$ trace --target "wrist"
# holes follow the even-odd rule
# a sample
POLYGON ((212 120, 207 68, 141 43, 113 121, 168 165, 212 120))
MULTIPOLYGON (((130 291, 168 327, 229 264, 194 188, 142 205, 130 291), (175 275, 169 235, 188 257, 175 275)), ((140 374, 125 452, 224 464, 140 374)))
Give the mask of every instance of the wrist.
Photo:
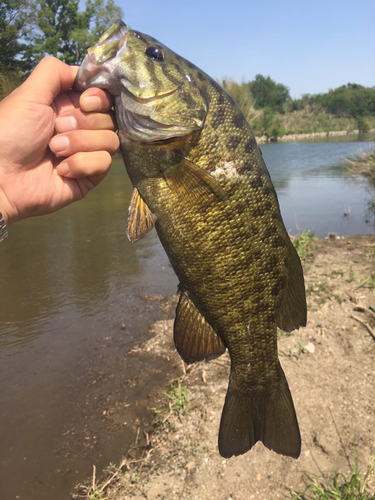
POLYGON ((16 212, 12 208, 12 206, 7 197, 5 193, 1 187, 1 182, 0 184, 0 212, 2 216, 7 227, 8 228, 14 223, 18 220, 16 212))

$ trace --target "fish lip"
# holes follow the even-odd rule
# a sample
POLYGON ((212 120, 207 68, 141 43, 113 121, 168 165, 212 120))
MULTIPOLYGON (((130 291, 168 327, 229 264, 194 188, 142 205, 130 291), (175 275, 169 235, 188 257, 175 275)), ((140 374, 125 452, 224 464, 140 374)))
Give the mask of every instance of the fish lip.
POLYGON ((86 56, 80 66, 72 86, 73 90, 81 91, 85 90, 91 86, 95 86, 91 82, 99 72, 110 74, 112 70, 111 65, 103 64, 98 57, 95 50, 113 42, 118 41, 118 47, 116 56, 122 50, 126 49, 127 44, 126 39, 129 30, 125 23, 121 20, 118 20, 114 23, 117 24, 117 29, 108 35, 108 31, 102 35, 98 43, 88 49, 86 56))
MULTIPOLYGON (((164 94, 160 95, 152 96, 153 97, 144 98, 137 96, 130 91, 126 86, 127 85, 123 84, 123 90, 127 95, 129 97, 141 104, 146 104, 169 96, 174 94, 179 91, 178 87, 164 94)), ((122 80, 127 82, 127 80, 123 78, 122 80)))
POLYGON ((90 80, 95 77, 95 76, 99 71, 103 71, 103 68, 102 68, 93 62, 92 55, 87 54, 84 59, 79 68, 72 86, 72 89, 78 91, 83 91, 90 87, 90 80))

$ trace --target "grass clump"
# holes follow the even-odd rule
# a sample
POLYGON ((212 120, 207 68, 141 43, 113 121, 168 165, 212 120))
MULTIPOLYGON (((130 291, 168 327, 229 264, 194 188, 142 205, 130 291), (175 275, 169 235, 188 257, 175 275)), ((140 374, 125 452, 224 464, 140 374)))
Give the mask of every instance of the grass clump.
MULTIPOLYGON (((344 159, 344 164, 348 173, 352 175, 361 175, 367 177, 374 186, 375 184, 375 147, 371 152, 361 153, 351 158, 344 159)), ((369 202, 374 206, 375 206, 375 202, 369 202)))
POLYGON ((284 114, 280 116, 282 126, 285 130, 287 135, 293 134, 326 133, 333 131, 347 131, 348 133, 352 132, 358 128, 357 122, 354 118, 338 117, 321 110, 318 112, 313 110, 307 105, 305 109, 284 114))
POLYGON ((165 393, 168 400, 170 412, 171 411, 175 413, 180 414, 187 408, 188 404, 188 399, 187 388, 183 386, 179 379, 176 384, 171 384, 171 389, 165 393))
POLYGON ((315 253, 316 239, 313 233, 310 230, 301 232, 298 236, 292 238, 293 245, 294 245, 300 258, 304 259, 308 257, 312 257, 315 253))
POLYGON ((293 500, 329 500, 333 499, 342 500, 375 500, 375 492, 370 492, 366 486, 369 478, 373 471, 375 456, 372 456, 371 460, 363 479, 359 470, 358 458, 354 443, 353 448, 354 464, 351 465, 351 475, 348 477, 341 473, 334 473, 333 478, 329 480, 318 481, 315 477, 309 477, 309 483, 303 492, 299 492, 291 491, 293 500))
POLYGON ((179 379, 176 383, 172 383, 169 391, 164 392, 166 399, 167 404, 160 408, 156 407, 152 407, 151 410, 155 413, 156 417, 155 424, 164 424, 169 418, 173 414, 179 417, 186 409, 188 405, 189 401, 188 397, 187 388, 183 386, 179 379))

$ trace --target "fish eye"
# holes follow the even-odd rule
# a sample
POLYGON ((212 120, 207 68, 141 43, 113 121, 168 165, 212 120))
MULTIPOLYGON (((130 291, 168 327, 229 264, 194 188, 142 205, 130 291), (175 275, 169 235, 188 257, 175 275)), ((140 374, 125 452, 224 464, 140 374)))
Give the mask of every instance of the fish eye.
POLYGON ((150 46, 149 48, 148 46, 145 52, 147 56, 156 61, 160 62, 164 60, 164 55, 163 51, 159 48, 154 46, 150 46))

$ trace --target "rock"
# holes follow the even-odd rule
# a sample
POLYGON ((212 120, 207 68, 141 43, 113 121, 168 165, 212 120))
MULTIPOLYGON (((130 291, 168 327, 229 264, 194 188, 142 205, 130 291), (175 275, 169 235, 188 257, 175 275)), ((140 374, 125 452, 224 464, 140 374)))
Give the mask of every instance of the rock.
POLYGON ((315 345, 311 342, 309 342, 309 343, 305 345, 305 350, 311 354, 313 354, 315 351, 315 345))

